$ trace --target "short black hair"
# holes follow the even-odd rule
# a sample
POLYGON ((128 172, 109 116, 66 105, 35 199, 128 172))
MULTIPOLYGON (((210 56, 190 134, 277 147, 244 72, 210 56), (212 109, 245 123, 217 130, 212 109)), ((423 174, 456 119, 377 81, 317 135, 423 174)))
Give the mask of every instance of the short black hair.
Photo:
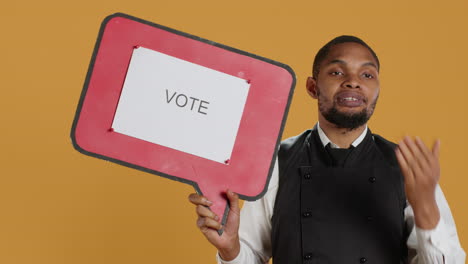
POLYGON ((320 69, 320 65, 327 56, 329 53, 332 47, 338 44, 353 42, 351 43, 357 43, 367 48, 371 53, 375 59, 377 63, 377 69, 380 69, 380 63, 378 58, 376 54, 369 45, 368 45, 361 39, 357 37, 348 35, 343 35, 335 38, 330 41, 321 48, 317 53, 314 59, 312 72, 314 78, 317 78, 320 69))

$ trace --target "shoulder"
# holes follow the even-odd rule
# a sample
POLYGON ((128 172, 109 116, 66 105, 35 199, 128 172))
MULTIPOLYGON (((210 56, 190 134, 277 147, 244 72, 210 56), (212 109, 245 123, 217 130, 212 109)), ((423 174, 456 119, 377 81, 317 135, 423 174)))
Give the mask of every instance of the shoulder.
POLYGON ((388 140, 381 136, 377 134, 372 134, 376 143, 385 145, 386 146, 394 148, 392 149, 396 148, 397 144, 388 140))
POLYGON ((300 134, 296 136, 291 137, 286 139, 281 142, 279 152, 284 154, 285 153, 292 152, 290 151, 294 149, 298 146, 301 146, 304 142, 307 137, 311 132, 312 130, 309 129, 300 134))
POLYGON ((278 153, 278 162, 280 175, 283 175, 286 170, 291 162, 291 161, 296 160, 296 157, 301 153, 304 148, 305 144, 304 144, 310 134, 312 130, 307 130, 302 133, 296 136, 287 139, 281 142, 280 147, 278 153))

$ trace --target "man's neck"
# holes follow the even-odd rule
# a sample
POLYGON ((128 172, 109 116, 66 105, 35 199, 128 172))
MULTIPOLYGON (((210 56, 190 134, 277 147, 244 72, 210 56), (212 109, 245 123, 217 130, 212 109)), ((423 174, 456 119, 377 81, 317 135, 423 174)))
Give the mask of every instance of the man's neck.
POLYGON ((352 130, 345 128, 338 128, 336 125, 329 122, 324 118, 320 116, 319 119, 319 123, 320 127, 329 139, 332 142, 337 145, 341 148, 349 148, 354 141, 362 134, 364 130, 367 126, 367 123, 357 128, 352 130))

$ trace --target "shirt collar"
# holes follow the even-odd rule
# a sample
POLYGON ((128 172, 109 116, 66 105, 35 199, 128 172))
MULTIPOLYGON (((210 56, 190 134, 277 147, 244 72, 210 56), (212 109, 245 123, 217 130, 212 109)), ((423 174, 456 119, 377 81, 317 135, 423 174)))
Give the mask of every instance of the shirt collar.
MULTIPOLYGON (((327 146, 327 144, 330 144, 330 147, 333 148, 340 148, 339 146, 332 142, 331 141, 326 135, 324 131, 321 128, 319 122, 317 124, 317 128, 318 134, 323 145, 323 146, 327 146)), ((353 141, 351 145, 354 147, 357 147, 364 139, 366 135, 368 128, 366 124, 366 128, 363 131, 360 136, 353 141)))

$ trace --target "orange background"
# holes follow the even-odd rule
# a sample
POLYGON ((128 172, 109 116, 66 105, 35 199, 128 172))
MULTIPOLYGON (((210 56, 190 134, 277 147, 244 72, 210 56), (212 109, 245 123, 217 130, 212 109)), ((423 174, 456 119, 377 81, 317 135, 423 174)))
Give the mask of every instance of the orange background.
POLYGON ((212 0, 186 1, 92 1, 86 0, 70 2, 49 0, 37 1, 2 1, 0 18, 1 32, 1 113, 0 244, 0 263, 16 264, 37 263, 57 264, 70 263, 214 263, 215 250, 208 244, 195 226, 195 211, 186 196, 194 190, 190 186, 83 155, 74 150, 69 137, 71 126, 101 21, 109 14, 122 12, 288 64, 295 70, 298 80, 284 136, 289 137, 313 126, 317 119, 316 103, 305 93, 305 79, 310 73, 313 56, 324 43, 337 35, 350 34, 360 36, 374 48, 381 60, 381 96, 370 126, 373 131, 397 142, 405 134, 420 136, 430 144, 436 137, 442 140, 441 158, 442 170, 441 185, 452 208, 462 245, 468 248, 468 212, 464 207, 468 182, 464 154, 468 148, 466 116, 468 57, 467 15, 468 2, 460 0, 430 1, 395 1, 384 3, 369 0, 357 1, 216 1, 212 0))

